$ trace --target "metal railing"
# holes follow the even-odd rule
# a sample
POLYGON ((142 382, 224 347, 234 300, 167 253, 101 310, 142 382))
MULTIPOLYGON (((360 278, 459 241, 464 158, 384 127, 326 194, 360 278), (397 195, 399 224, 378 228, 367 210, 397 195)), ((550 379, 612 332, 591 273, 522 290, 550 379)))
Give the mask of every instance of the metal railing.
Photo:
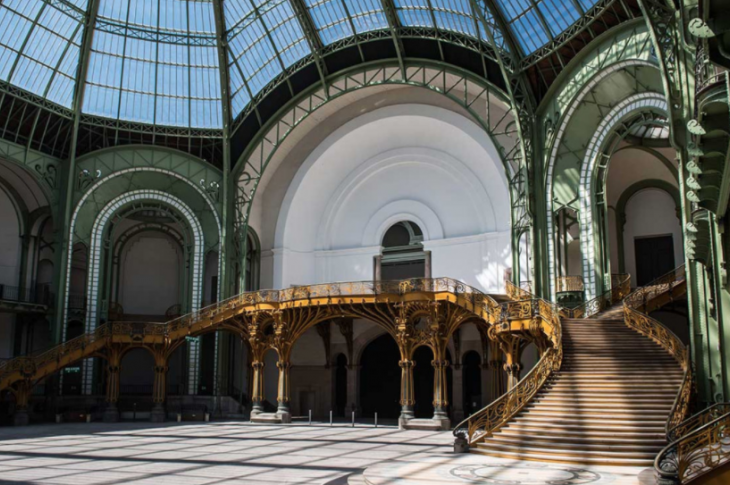
POLYGON ((670 430, 680 424, 688 415, 692 393, 693 379, 690 353, 684 343, 668 328, 658 321, 647 314, 652 309, 660 305, 652 301, 664 296, 672 297, 672 291, 685 282, 685 274, 684 265, 642 286, 623 299, 624 319, 627 325, 655 341, 672 355, 682 368, 684 372, 683 382, 673 404, 672 409, 665 425, 665 430, 668 436, 670 430))
POLYGON ((29 287, 19 287, 4 285, 0 284, 0 300, 22 303, 29 303, 47 305, 52 304, 53 300, 52 294, 50 290, 50 285, 46 284, 36 285, 29 287))
POLYGON ((5 379, 14 373, 19 372, 29 376, 42 367, 53 364, 60 368, 71 362, 61 363, 64 359, 68 361, 70 355, 103 346, 106 341, 114 335, 157 336, 169 337, 171 333, 181 330, 188 330, 201 319, 212 319, 215 315, 242 305, 255 305, 263 303, 275 303, 282 304, 314 299, 327 299, 335 297, 360 297, 384 295, 402 296, 408 293, 429 292, 448 292, 457 296, 462 304, 469 305, 473 312, 483 315, 501 315, 500 304, 490 296, 460 281, 449 278, 418 278, 398 281, 379 281, 347 282, 295 287, 281 290, 262 290, 240 294, 165 323, 137 322, 128 322, 118 321, 100 326, 94 332, 85 334, 54 347, 35 356, 18 357, 0 364, 0 389, 5 379))
POLYGON ((570 275, 568 276, 558 277, 556 283, 557 293, 565 292, 580 292, 584 291, 584 281, 582 276, 578 275, 570 275))
POLYGON ((561 368, 563 352, 562 345, 562 329, 557 305, 541 299, 509 302, 502 306, 502 321, 531 317, 546 324, 550 331, 545 333, 551 344, 538 362, 523 379, 518 382, 514 387, 487 406, 473 414, 455 426, 453 432, 459 448, 464 449, 490 436, 524 408, 542 388, 551 376, 561 368))
POLYGON ((663 483, 686 484, 703 476, 730 462, 730 403, 722 403, 713 405, 683 421, 668 433, 671 442, 657 456, 654 465, 657 476, 663 483))
POLYGON ((573 308, 560 307, 560 315, 567 318, 586 318, 595 315, 619 302, 630 293, 631 282, 629 274, 620 273, 611 275, 611 288, 600 295, 573 308))

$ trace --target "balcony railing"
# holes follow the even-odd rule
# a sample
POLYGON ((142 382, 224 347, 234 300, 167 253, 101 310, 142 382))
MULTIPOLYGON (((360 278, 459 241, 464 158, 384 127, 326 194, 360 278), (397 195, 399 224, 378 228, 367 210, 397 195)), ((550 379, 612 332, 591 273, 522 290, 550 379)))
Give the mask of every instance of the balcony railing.
POLYGON ((53 297, 50 289, 50 285, 45 284, 41 285, 36 285, 29 288, 4 285, 0 285, 0 301, 5 301, 21 303, 28 303, 45 305, 49 305, 53 302, 53 297))

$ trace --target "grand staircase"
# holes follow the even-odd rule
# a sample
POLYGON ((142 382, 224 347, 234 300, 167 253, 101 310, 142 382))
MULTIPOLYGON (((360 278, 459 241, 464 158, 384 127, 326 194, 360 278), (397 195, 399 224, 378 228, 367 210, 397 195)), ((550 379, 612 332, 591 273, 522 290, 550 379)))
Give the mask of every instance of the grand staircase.
POLYGON ((683 378, 683 369, 667 351, 652 340, 629 328, 623 320, 593 318, 589 319, 562 319, 564 357, 562 367, 524 409, 505 426, 477 445, 472 451, 505 458, 592 464, 651 466, 657 454, 666 443, 665 425, 683 378))

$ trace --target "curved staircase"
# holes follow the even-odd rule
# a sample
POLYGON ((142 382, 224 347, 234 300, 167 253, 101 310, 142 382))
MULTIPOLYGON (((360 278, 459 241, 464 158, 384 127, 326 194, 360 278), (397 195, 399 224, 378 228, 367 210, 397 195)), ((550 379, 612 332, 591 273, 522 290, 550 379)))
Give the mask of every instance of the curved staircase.
POLYGON ((631 329, 621 320, 595 319, 563 319, 563 365, 525 408, 506 425, 471 450, 505 458, 592 464, 651 466, 656 455, 666 443, 665 425, 683 378, 683 369, 667 351, 652 340, 631 329))

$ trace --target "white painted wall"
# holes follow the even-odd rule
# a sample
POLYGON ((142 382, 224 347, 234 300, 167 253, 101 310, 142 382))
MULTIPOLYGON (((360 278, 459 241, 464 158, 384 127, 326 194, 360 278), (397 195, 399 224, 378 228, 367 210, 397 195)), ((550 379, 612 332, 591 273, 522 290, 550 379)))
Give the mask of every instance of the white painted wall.
POLYGON ((157 232, 146 232, 133 237, 127 244, 121 256, 120 266, 121 270, 119 299, 126 314, 155 315, 164 315, 167 309, 173 305, 180 303, 180 273, 183 269, 183 258, 179 245, 168 236, 157 232))
POLYGON ((674 251, 674 268, 683 263, 683 243, 680 222, 676 215, 675 201, 668 193, 660 189, 650 188, 639 191, 629 199, 626 209, 627 219, 624 231, 625 265, 635 282, 636 270, 636 262, 634 240, 639 237, 667 235, 672 235, 674 251))
MULTIPOLYGON (((677 181, 671 169, 653 153, 625 145, 612 156, 610 161, 607 184, 607 199, 610 207, 608 220, 609 224, 609 246, 611 270, 614 274, 619 272, 619 265, 617 219, 615 211, 618 201, 623 193, 631 186, 643 180, 655 179, 663 181, 677 187, 677 181)), ((669 212, 666 199, 654 198, 643 203, 635 201, 628 203, 626 209, 627 223, 624 229, 624 252, 625 270, 631 274, 632 284, 636 284, 634 238, 638 236, 674 234, 675 267, 683 263, 683 242, 681 238, 680 222, 676 215, 675 204, 670 195, 664 193, 671 202, 671 208, 669 212), (627 220, 632 217, 631 211, 640 208, 640 213, 632 216, 639 233, 631 231, 627 220), (658 224, 663 227, 664 233, 648 232, 658 224), (642 218, 648 218, 648 225, 644 224, 642 218), (653 212, 655 208, 659 212, 653 212)), ((676 168, 675 156, 670 148, 657 148, 656 153, 664 157, 671 167, 676 168)))
POLYGON ((500 291, 504 271, 510 263, 509 224, 509 198, 504 170, 492 142, 479 126, 463 116, 439 107, 420 105, 399 105, 376 110, 354 119, 336 130, 311 152, 290 183, 278 212, 273 250, 262 257, 262 281, 266 281, 265 271, 271 271, 273 287, 341 281, 370 280, 373 276, 373 257, 380 253, 381 238, 390 226, 405 219, 414 222, 424 231, 424 249, 432 251, 432 275, 457 278, 487 291, 500 291))
POLYGON ((18 217, 13 204, 8 196, 2 191, 0 191, 0 284, 17 287, 19 282, 19 270, 21 249, 20 228, 18 217))

